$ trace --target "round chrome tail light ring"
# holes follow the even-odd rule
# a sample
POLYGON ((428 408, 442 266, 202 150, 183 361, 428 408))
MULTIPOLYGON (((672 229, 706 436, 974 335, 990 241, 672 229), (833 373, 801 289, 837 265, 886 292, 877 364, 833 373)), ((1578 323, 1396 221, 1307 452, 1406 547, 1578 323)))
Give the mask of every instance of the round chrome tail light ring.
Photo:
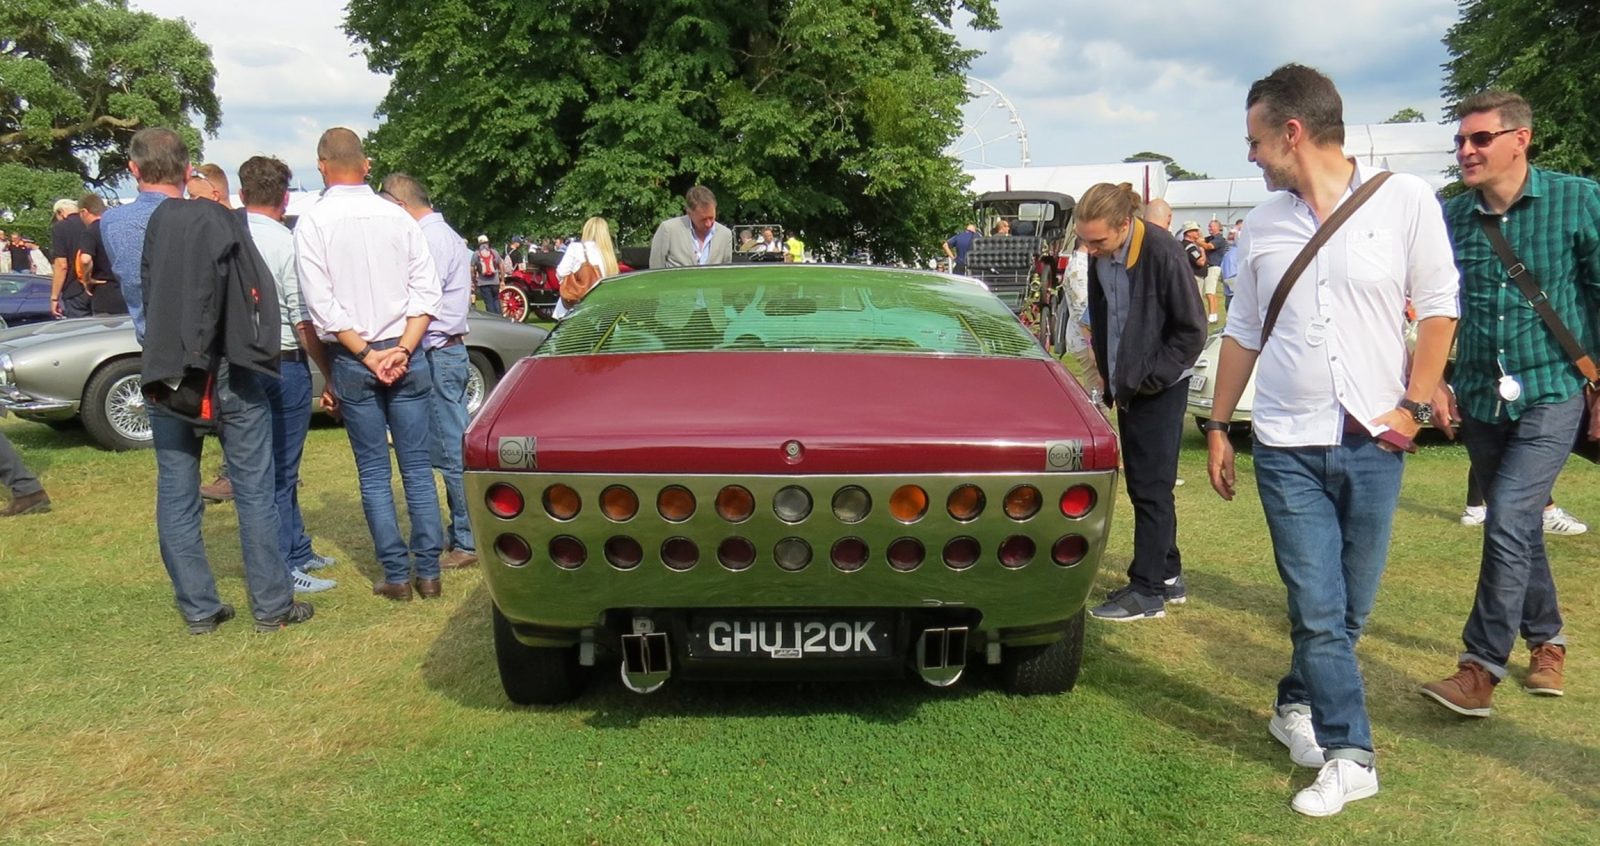
POLYGON ((757 550, 754 544, 746 538, 738 537, 731 537, 724 540, 719 544, 717 554, 719 563, 727 570, 735 572, 741 572, 749 569, 755 562, 757 550))
POLYGON ((801 523, 809 517, 813 508, 813 501, 809 491, 797 485, 790 485, 782 488, 774 495, 773 510, 777 517, 785 523, 794 524, 801 523))
POLYGON ((528 564, 532 557, 532 549, 528 542, 519 535, 507 533, 498 536, 495 541, 494 546, 496 553, 506 565, 515 568, 519 568, 528 564))
POLYGON ((922 542, 914 538, 908 537, 901 537, 889 545, 887 552, 887 559, 891 568, 900 572, 912 572, 919 568, 925 559, 926 551, 922 542))
POLYGON ((699 562, 699 553, 698 546, 691 540, 682 536, 670 538, 662 543, 661 554, 663 563, 670 569, 681 572, 692 569, 699 562))
POLYGON ((835 542, 830 551, 830 559, 835 568, 844 572, 854 572, 860 570, 865 564, 869 556, 869 549, 864 540, 854 537, 846 537, 835 542))
POLYGON ((628 536, 614 536, 607 539, 604 545, 604 555, 610 565, 619 570, 628 571, 637 568, 643 559, 643 550, 638 541, 628 536))
POLYGON ((1062 515, 1070 519, 1081 519, 1087 516, 1094 508, 1097 503, 1097 494, 1094 488, 1087 485, 1075 485, 1064 492, 1061 497, 1059 505, 1062 515))
POLYGON ((1036 555, 1036 545, 1032 538, 1024 535, 1016 535, 1006 538, 1001 544, 998 552, 1000 564, 1009 569, 1019 569, 1026 566, 1032 562, 1036 555))
POLYGON ((791 572, 797 572, 803 570, 810 564, 813 554, 810 544, 803 539, 790 537, 779 541, 774 547, 774 558, 777 564, 781 569, 791 572))
POLYGON ((979 518, 986 507, 986 496, 979 486, 972 484, 964 484, 953 489, 947 498, 947 512, 956 522, 967 523, 979 518))
POLYGON ((871 495, 863 488, 856 485, 849 485, 839 489, 832 498, 832 510, 836 518, 846 524, 859 523, 869 515, 872 507, 871 495))
POLYGON ((511 484, 500 482, 491 485, 485 493, 485 503, 490 513, 499 518, 509 520, 520 516, 526 506, 523 496, 519 490, 511 484))
POLYGON ((969 569, 977 563, 981 555, 981 545, 975 538, 964 536, 953 539, 946 543, 943 552, 944 561, 951 570, 962 571, 969 569))
POLYGON ((560 535, 551 539, 548 546, 549 553, 553 562, 563 570, 576 570, 585 563, 587 556, 587 551, 582 541, 569 535, 560 535))
POLYGON ((1058 539, 1052 546, 1052 558, 1057 565, 1065 567, 1071 567, 1083 561, 1087 554, 1089 545, 1087 540, 1083 535, 1071 534, 1058 539))

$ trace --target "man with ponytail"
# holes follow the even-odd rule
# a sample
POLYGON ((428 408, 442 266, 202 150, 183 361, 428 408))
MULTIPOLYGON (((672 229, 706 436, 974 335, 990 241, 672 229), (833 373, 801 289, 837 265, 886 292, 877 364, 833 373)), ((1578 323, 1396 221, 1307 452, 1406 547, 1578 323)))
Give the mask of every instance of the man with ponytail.
POLYGON ((1144 204, 1129 184, 1092 186, 1079 200, 1075 213, 1079 243, 1090 253, 1088 304, 1093 349, 1107 404, 1116 408, 1129 499, 1134 506, 1134 554, 1128 570, 1129 584, 1113 592, 1089 613, 1098 619, 1122 622, 1164 617, 1166 603, 1181 604, 1186 598, 1177 543, 1174 492, 1190 375, 1207 337, 1206 317, 1188 262, 1178 242, 1163 227, 1149 226, 1139 217, 1144 204))

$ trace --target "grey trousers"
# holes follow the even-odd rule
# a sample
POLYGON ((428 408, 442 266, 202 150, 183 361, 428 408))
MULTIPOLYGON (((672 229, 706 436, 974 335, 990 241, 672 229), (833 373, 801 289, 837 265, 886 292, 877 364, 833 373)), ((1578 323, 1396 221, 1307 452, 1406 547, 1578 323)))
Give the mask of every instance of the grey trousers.
POLYGON ((10 488, 13 497, 20 497, 32 495, 41 492, 43 488, 37 477, 28 470, 11 443, 4 434, 0 432, 0 483, 10 488))

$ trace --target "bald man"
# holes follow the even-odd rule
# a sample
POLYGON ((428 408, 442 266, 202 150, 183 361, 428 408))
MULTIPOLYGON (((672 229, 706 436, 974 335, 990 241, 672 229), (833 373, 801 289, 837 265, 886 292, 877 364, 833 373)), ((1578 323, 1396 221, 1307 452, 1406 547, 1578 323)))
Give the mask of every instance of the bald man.
POLYGON ((1172 224, 1173 210, 1169 203, 1163 199, 1158 198, 1150 201, 1145 205, 1144 218, 1147 223, 1161 228, 1170 232, 1172 224))
POLYGON ((337 396, 357 466, 363 509, 384 574, 372 592, 390 600, 409 601, 415 593, 426 599, 441 595, 440 560, 444 537, 430 458, 432 373, 427 355, 417 353, 433 317, 442 313, 441 279, 421 227, 399 206, 379 197, 365 182, 371 169, 358 137, 350 129, 336 128, 324 132, 317 146, 318 168, 327 187, 321 200, 299 218, 294 234, 302 293, 315 328, 332 352, 332 394, 337 396), (391 438, 400 470, 411 528, 409 543, 401 536, 391 485, 389 445, 391 438))

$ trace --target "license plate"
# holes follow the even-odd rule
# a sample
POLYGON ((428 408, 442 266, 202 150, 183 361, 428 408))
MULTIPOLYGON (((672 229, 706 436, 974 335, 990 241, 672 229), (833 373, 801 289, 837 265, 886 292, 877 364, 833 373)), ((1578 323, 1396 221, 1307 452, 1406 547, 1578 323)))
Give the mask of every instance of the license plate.
POLYGON ((1204 388, 1207 380, 1207 376, 1195 374, 1191 376, 1191 382, 1188 389, 1190 393, 1200 393, 1204 388))
POLYGON ((708 617, 696 617, 691 622, 689 644, 691 656, 707 658, 768 658, 781 660, 891 657, 892 633, 890 621, 884 617, 839 619, 783 617, 752 618, 748 617, 708 617))

